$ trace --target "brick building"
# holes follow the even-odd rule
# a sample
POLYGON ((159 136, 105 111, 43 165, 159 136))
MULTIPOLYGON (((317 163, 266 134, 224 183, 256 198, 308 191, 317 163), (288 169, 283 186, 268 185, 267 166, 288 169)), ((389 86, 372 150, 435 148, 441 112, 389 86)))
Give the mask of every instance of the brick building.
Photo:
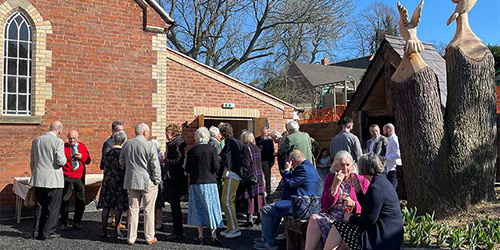
MULTIPOLYGON (((129 137, 133 137, 133 126, 144 121, 152 127, 152 136, 157 137, 164 149, 164 128, 166 124, 185 124, 183 136, 191 148, 194 142, 193 133, 200 125, 208 126, 229 120, 234 126, 236 135, 241 129, 256 130, 267 124, 273 129, 283 130, 285 122, 293 118, 295 107, 248 85, 170 49, 166 45, 166 33, 174 22, 154 0, 61 1, 49 0, 0 0, 0 23, 4 29, 0 36, 3 71, 0 120, 0 213, 14 207, 15 197, 12 191, 13 177, 24 176, 29 169, 30 141, 47 131, 50 123, 58 119, 63 121, 65 133, 71 128, 80 131, 80 139, 89 149, 92 161, 86 173, 100 173, 99 166, 102 143, 110 136, 110 125, 113 120, 122 120, 129 137), (235 104, 233 109, 222 109, 222 103, 235 104)), ((275 171, 275 182, 278 177, 275 171)))

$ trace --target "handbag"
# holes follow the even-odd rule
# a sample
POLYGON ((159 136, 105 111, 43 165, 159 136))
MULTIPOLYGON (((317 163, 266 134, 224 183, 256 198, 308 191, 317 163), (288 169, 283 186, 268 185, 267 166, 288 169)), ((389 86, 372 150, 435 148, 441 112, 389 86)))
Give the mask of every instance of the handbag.
POLYGON ((294 219, 301 220, 307 220, 314 214, 318 214, 321 210, 321 205, 320 201, 321 197, 317 196, 302 196, 293 195, 291 196, 292 210, 292 214, 294 219))
POLYGON ((24 204, 26 207, 30 207, 30 208, 35 206, 36 205, 36 201, 35 190, 36 187, 33 187, 29 189, 27 193, 26 198, 24 202, 24 204))

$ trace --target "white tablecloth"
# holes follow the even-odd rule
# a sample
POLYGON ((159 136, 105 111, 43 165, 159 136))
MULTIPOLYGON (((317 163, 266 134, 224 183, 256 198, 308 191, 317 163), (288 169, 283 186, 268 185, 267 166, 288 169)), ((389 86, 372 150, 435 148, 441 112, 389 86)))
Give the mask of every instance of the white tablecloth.
MULTIPOLYGON (((28 191, 31 187, 29 183, 31 177, 15 177, 14 179, 13 192, 18 196, 24 200, 25 200, 28 191)), ((85 177, 85 184, 86 186, 99 185, 101 184, 103 178, 103 174, 87 174, 85 177)))

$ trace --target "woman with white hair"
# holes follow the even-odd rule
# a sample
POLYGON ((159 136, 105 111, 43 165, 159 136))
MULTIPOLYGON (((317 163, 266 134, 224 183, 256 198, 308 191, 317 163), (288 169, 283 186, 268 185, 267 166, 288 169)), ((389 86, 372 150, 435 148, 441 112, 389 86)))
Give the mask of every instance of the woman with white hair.
POLYGON ((327 240, 330 231, 335 221, 343 220, 346 212, 352 212, 356 214, 361 214, 361 206, 356 194, 364 195, 369 185, 369 181, 362 177, 354 173, 353 158, 349 152, 342 150, 336 154, 330 169, 330 173, 325 178, 324 188, 321 199, 322 208, 321 213, 311 216, 308 224, 305 249, 310 250, 316 249, 318 245, 323 246, 327 240))
POLYGON ((203 226, 209 226, 211 230, 211 239, 208 244, 215 245, 219 245, 221 241, 217 240, 216 229, 223 226, 221 210, 217 185, 217 173, 219 169, 219 162, 217 153, 215 147, 208 145, 210 135, 207 128, 202 127, 195 131, 195 140, 197 144, 187 152, 186 170, 190 187, 189 192, 188 224, 198 227, 198 238, 195 239, 196 243, 200 245, 204 243, 203 226))

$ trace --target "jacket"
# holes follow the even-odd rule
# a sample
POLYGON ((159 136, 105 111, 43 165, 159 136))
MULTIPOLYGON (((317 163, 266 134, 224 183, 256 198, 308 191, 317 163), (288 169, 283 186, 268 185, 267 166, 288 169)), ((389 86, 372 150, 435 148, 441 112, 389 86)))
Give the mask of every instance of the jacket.
POLYGON ((30 155, 30 165, 31 173, 30 186, 45 188, 64 188, 64 179, 62 167, 66 162, 66 158, 64 152, 64 141, 59 138, 53 132, 49 132, 44 135, 40 136, 33 140, 30 155))
POLYGON ((165 167, 166 177, 165 175, 166 192, 167 196, 172 197, 179 197, 187 193, 187 180, 185 176, 184 165, 186 143, 183 141, 181 136, 178 136, 171 141, 166 143, 167 149, 165 160, 165 167))
POLYGON ((141 136, 136 136, 135 138, 128 140, 123 144, 119 161, 120 165, 126 168, 123 189, 148 190, 149 181, 151 180, 157 186, 161 180, 161 172, 157 148, 155 144, 147 140, 141 136))
MULTIPOLYGON (((321 199, 322 208, 321 212, 326 212, 333 208, 333 207, 337 202, 341 193, 337 191, 336 195, 333 197, 331 187, 332 186, 335 175, 336 174, 330 173, 326 176, 323 191, 321 199)), ((353 185, 351 185, 350 198, 354 201, 356 205, 356 209, 353 213, 357 214, 361 213, 361 205, 358 199, 357 193, 353 185)), ((361 189, 360 192, 365 195, 370 184, 370 182, 366 179, 360 175, 357 175, 361 189)), ((350 178, 353 178, 356 174, 352 173, 350 178)))
POLYGON ((309 162, 311 163, 315 162, 313 160, 311 140, 310 136, 306 133, 298 131, 295 132, 287 136, 282 146, 278 149, 278 153, 281 155, 286 155, 290 154, 293 150, 297 150, 301 151, 309 162))
POLYGON ((85 170, 85 165, 87 165, 91 163, 91 159, 89 155, 87 147, 82 143, 78 141, 78 151, 82 156, 80 160, 79 161, 79 168, 75 171, 74 168, 72 158, 72 151, 71 146, 67 143, 65 143, 64 147, 65 155, 67 160, 65 165, 63 167, 64 176, 68 177, 69 178, 80 178, 82 177, 85 170))
POLYGON ((225 144, 220 154, 221 158, 221 169, 219 170, 220 174, 218 175, 222 176, 224 171, 231 171, 238 175, 238 176, 242 177, 241 169, 242 165, 241 144, 233 137, 225 139, 225 144))
POLYGON ((367 151, 369 152, 371 144, 375 139, 375 143, 373 149, 373 153, 379 156, 385 156, 386 154, 386 149, 388 141, 386 137, 381 135, 380 135, 376 138, 372 138, 367 141, 366 146, 367 151))
POLYGON ((206 144, 197 144, 192 148, 188 151, 187 155, 186 166, 186 171, 190 177, 190 185, 197 184, 204 184, 217 183, 217 173, 219 169, 219 164, 218 157, 216 152, 216 148, 210 145, 206 144))
POLYGON ((403 239, 403 224, 400 204, 396 192, 394 188, 384 175, 374 176, 366 193, 362 211, 360 217, 354 216, 350 217, 349 222, 359 227, 361 232, 360 241, 362 249, 373 250, 400 250, 403 239))

